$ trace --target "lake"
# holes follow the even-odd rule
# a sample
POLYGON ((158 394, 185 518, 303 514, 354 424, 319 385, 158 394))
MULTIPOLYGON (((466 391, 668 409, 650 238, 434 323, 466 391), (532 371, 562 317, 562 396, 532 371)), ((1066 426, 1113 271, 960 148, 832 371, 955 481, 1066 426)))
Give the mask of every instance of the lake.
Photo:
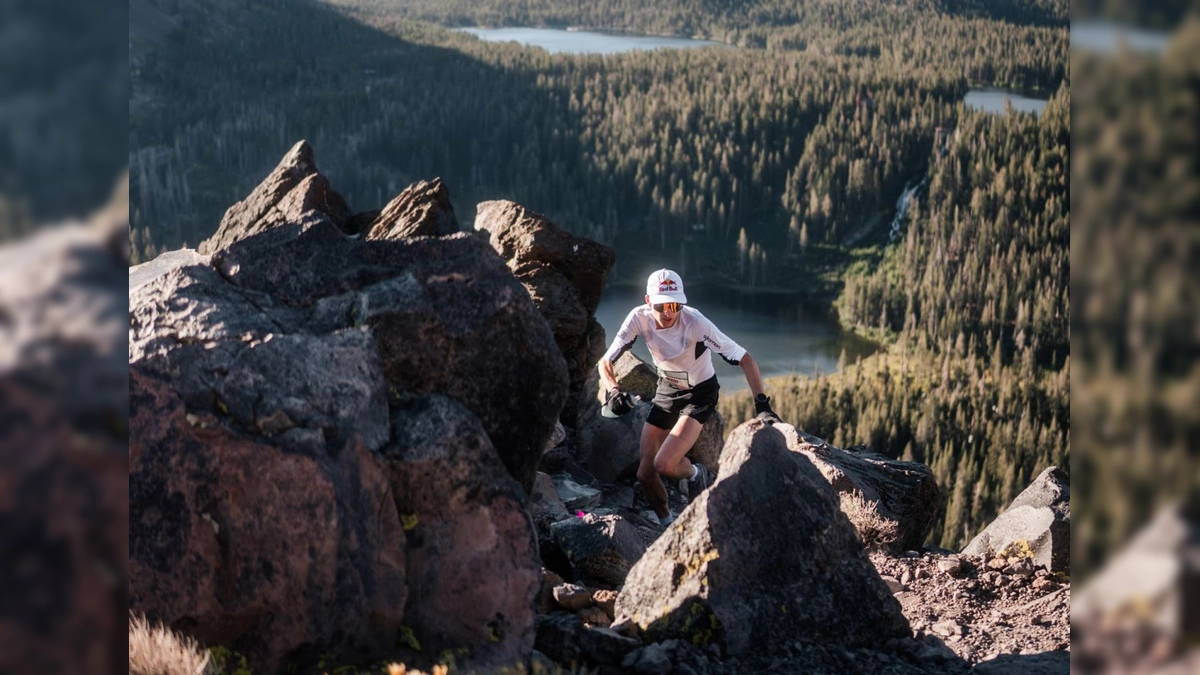
MULTIPOLYGON (((795 374, 811 376, 815 369, 824 375, 836 371, 840 353, 845 349, 848 363, 853 363, 859 355, 866 357, 877 349, 873 344, 849 334, 842 333, 836 324, 822 313, 807 311, 786 296, 773 296, 768 300, 753 301, 739 294, 698 287, 688 290, 689 300, 725 334, 750 352, 757 362, 764 378, 795 374)), ((595 316, 605 330, 606 340, 610 344, 625 317, 634 306, 644 303, 644 288, 610 288, 603 297, 595 316)), ((747 386, 741 367, 727 365, 719 356, 713 356, 713 363, 723 391, 745 390, 747 386)), ((647 362, 653 363, 643 341, 638 339, 632 351, 647 362)))
POLYGON ((967 106, 993 113, 1004 113, 1006 101, 1011 101, 1013 109, 1020 111, 1039 114, 1048 102, 1046 99, 1039 99, 1022 96, 1005 90, 992 88, 971 89, 964 97, 964 102, 967 106))
POLYGON ((612 54, 636 50, 650 50, 668 48, 691 48, 709 46, 722 46, 717 42, 679 38, 541 28, 466 28, 461 30, 491 42, 506 42, 515 41, 523 45, 539 47, 551 53, 594 54, 612 54))
POLYGON ((1161 54, 1165 49, 1170 37, 1166 32, 1146 30, 1110 22, 1093 20, 1072 21, 1070 29, 1070 48, 1109 54, 1115 54, 1122 45, 1134 52, 1154 54, 1161 54))

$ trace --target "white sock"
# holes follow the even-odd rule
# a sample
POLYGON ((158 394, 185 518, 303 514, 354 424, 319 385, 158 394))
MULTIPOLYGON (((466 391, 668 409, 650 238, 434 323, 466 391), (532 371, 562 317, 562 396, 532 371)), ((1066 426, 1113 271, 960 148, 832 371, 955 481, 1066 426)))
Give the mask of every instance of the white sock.
POLYGON ((660 525, 664 527, 668 526, 676 519, 677 515, 673 511, 669 511, 668 516, 659 517, 659 521, 660 525))

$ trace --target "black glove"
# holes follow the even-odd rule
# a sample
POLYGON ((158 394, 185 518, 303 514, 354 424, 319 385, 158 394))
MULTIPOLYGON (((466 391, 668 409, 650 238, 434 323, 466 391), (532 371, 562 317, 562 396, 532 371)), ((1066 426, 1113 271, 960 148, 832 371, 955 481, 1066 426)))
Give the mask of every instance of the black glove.
POLYGON ((770 398, 761 393, 756 396, 754 401, 756 417, 763 421, 771 423, 782 422, 781 418, 774 412, 770 405, 770 398))
POLYGON ((634 409, 636 402, 631 394, 620 391, 618 387, 614 387, 607 393, 605 406, 613 415, 618 417, 626 415, 634 409))

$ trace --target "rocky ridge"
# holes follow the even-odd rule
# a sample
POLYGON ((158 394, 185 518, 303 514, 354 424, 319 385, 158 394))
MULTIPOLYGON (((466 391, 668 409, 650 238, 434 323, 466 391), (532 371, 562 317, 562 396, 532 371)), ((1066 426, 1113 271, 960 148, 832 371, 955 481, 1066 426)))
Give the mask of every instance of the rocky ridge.
MULTIPOLYGON (((909 546, 924 538, 941 497, 926 468, 833 447, 786 424, 748 421, 722 439, 724 420, 714 417, 691 456, 717 471, 717 482, 695 500, 669 481, 670 504, 681 516, 666 532, 650 519, 632 472, 646 402, 625 419, 602 419, 593 364, 605 342, 592 314, 611 264, 611 251, 560 230, 545 218, 509 201, 481 204, 482 231, 458 234, 446 187, 438 181, 413 185, 380 211, 351 212, 317 172, 311 150, 302 141, 226 219, 201 252, 174 252, 130 271, 130 608, 191 637, 245 654, 258 672, 311 671, 317 662, 451 664, 461 672, 493 672, 506 667, 649 673, 801 672, 936 673, 1066 672, 1069 579, 1034 566, 1070 511, 1028 497, 1019 505, 1049 508, 1027 532, 1019 508, 1010 514, 1005 549, 980 557, 909 546), (839 498, 865 494, 905 537, 889 549, 868 552, 839 498)), ((654 378, 628 353, 617 367, 622 387, 634 392, 654 378)))
MULTIPOLYGON (((1035 564, 1030 550, 1017 545, 1002 555, 974 556, 930 548, 893 553, 883 548, 868 551, 870 566, 898 604, 907 626, 901 635, 854 644, 821 638, 812 630, 796 630, 779 642, 756 640, 754 651, 732 655, 724 643, 699 643, 686 629, 653 636, 622 615, 619 608, 630 606, 629 584, 604 584, 574 576, 569 565, 543 571, 537 648, 560 664, 584 664, 601 672, 655 673, 660 672, 724 673, 730 672, 831 673, 1067 673, 1070 668, 1070 577, 1035 564)), ((640 516, 646 504, 619 484, 595 481, 593 510, 571 516, 582 526, 600 514, 619 515, 635 525, 649 546, 645 556, 662 556, 663 530, 640 516)), ((682 513, 679 522, 666 530, 677 538, 687 532, 712 532, 689 521, 682 513)), ((789 593, 785 584, 774 583, 767 587, 767 596, 784 603, 789 593)), ((732 432, 721 461, 749 430, 745 424, 732 432)), ((779 425, 788 441, 807 436, 810 443, 821 441, 785 425, 779 425)), ((673 505, 688 509, 685 494, 668 484, 673 505)), ((720 492, 720 480, 701 497, 720 492)), ((578 478, 582 468, 568 467, 578 478)), ((804 556, 803 545, 791 549, 804 556)))

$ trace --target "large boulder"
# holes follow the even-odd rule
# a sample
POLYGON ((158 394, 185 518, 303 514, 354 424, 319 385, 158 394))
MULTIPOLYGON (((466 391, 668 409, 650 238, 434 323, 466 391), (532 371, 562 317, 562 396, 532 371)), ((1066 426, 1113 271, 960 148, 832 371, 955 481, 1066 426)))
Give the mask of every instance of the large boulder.
POLYGON ((235 242, 286 223, 316 222, 325 219, 343 228, 352 216, 351 210, 342 196, 333 190, 326 178, 318 172, 312 147, 303 139, 294 145, 275 168, 246 198, 227 209, 215 234, 198 246, 200 254, 210 254, 226 247, 235 242))
POLYGON ((615 254, 610 247, 563 230, 542 215, 509 201, 498 200, 480 203, 477 207, 475 229, 488 232, 491 245, 507 262, 514 275, 525 285, 539 311, 546 317, 568 366, 571 394, 564 409, 564 420, 574 423, 576 401, 603 345, 603 330, 594 319, 607 276, 615 261, 615 254))
MULTIPOLYGON (((642 401, 628 414, 620 418, 606 418, 601 413, 605 392, 597 371, 594 367, 582 390, 591 394, 580 399, 576 419, 576 452, 580 462, 600 481, 613 481, 623 476, 631 476, 635 473, 639 460, 641 432, 650 410, 657 384, 657 377, 655 369, 628 350, 617 359, 614 369, 620 389, 640 397, 642 401)), ((713 470, 717 467, 724 444, 724 417, 717 411, 705 424, 699 437, 687 454, 688 458, 713 470)))
POLYGON ((529 657, 534 645, 536 598, 541 585, 541 563, 533 524, 526 510, 525 493, 506 471, 477 418, 458 403, 446 397, 433 395, 400 401, 393 405, 393 439, 382 451, 388 470, 395 506, 407 534, 405 541, 410 589, 404 618, 426 653, 466 648, 465 660, 477 665, 507 665, 529 657))
POLYGON ((355 436, 335 455, 312 456, 288 451, 237 431, 223 423, 191 414, 170 384, 135 366, 130 368, 129 509, 130 609, 195 637, 207 645, 223 644, 247 656, 256 667, 270 673, 289 661, 311 659, 323 652, 358 659, 383 655, 394 642, 403 620, 407 592, 403 531, 392 504, 388 480, 378 460, 355 436))
POLYGON ((879 644, 911 633, 900 607, 868 559, 848 518, 840 511, 838 497, 823 476, 802 454, 789 451, 784 434, 759 420, 751 420, 733 431, 722 455, 716 482, 682 512, 631 570, 616 603, 617 621, 628 618, 655 640, 676 637, 697 644, 719 644, 730 654, 770 651, 793 643, 797 634, 841 645, 879 644))
POLYGON ((407 629, 490 662, 529 655, 538 554, 522 490, 531 489, 536 465, 554 428, 566 393, 566 368, 545 320, 493 249, 469 234, 366 242, 346 235, 326 212, 269 211, 211 254, 178 254, 129 270, 128 363, 137 381, 126 391, 137 407, 129 431, 129 556, 134 574, 129 607, 188 635, 243 652, 262 670, 313 662, 324 653, 361 661, 396 643, 407 629), (500 567, 505 583, 483 578, 500 567))
POLYGON ((330 330, 340 321, 341 328, 361 327, 370 331, 377 343, 389 387, 414 394, 442 393, 458 401, 479 418, 509 471, 527 492, 531 490, 538 461, 553 430, 566 393, 566 368, 549 329, 523 289, 488 245, 465 233, 439 238, 418 238, 399 241, 360 241, 347 238, 326 222, 309 226, 285 226, 237 243, 214 255, 212 264, 238 292, 265 303, 265 313, 285 328, 289 325, 330 330))
POLYGON ((941 509, 942 493, 930 468, 922 463, 894 460, 872 452, 837 448, 788 424, 776 424, 776 428, 785 434, 789 449, 804 454, 820 471, 836 491, 843 494, 860 493, 865 500, 876 503, 876 509, 880 515, 897 523, 897 537, 887 548, 895 554, 922 548, 941 509))
POLYGON ((380 214, 369 224, 366 237, 369 240, 398 239, 419 236, 439 236, 453 234, 461 230, 449 196, 449 190, 439 177, 430 181, 420 181, 409 186, 384 207, 380 214))
POLYGON ((1054 572, 1070 572, 1070 495, 1069 476, 1061 468, 1052 466, 1046 469, 993 521, 962 550, 964 554, 990 556, 1015 549, 1031 556, 1035 565, 1040 565, 1054 572))

